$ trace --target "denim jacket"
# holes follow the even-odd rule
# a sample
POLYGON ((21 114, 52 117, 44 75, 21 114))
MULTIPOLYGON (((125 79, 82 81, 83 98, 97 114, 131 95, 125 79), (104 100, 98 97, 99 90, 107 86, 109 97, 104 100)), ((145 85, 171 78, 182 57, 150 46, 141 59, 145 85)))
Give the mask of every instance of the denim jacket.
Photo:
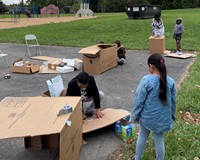
POLYGON ((162 133, 171 129, 173 125, 173 121, 175 120, 176 104, 176 88, 174 80, 171 77, 167 76, 167 105, 163 105, 163 104, 159 97, 160 87, 160 77, 152 74, 151 74, 144 76, 141 80, 137 88, 133 106, 133 113, 132 111, 134 121, 137 121, 143 125, 147 129, 157 133, 162 133))

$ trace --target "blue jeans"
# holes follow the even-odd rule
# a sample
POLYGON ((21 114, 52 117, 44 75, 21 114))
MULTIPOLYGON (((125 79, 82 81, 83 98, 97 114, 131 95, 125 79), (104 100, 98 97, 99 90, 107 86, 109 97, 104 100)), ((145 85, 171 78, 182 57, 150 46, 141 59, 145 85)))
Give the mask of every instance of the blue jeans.
MULTIPOLYGON (((148 139, 150 132, 151 131, 147 129, 140 124, 140 126, 139 135, 137 140, 136 149, 135 160, 141 160, 143 154, 145 149, 147 139, 148 139)), ((153 132, 153 137, 156 150, 156 160, 164 160, 165 153, 164 138, 164 133, 158 133, 160 134, 153 132)))

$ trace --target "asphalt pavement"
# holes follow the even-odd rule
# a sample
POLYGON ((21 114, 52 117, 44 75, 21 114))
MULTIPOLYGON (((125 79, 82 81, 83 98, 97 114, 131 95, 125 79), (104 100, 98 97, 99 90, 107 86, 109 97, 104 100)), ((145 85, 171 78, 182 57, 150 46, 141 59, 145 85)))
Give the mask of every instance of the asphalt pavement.
MULTIPOLYGON (((102 108, 120 108, 131 112, 135 90, 141 78, 148 73, 147 59, 150 55, 148 51, 137 51, 127 50, 127 59, 125 65, 118 66, 100 75, 94 75, 99 89, 105 93, 105 97, 102 102, 102 108)), ((49 90, 45 81, 54 77, 59 74, 41 74, 37 73, 33 74, 21 74, 11 73, 10 69, 2 58, 0 58, 0 100, 1 100, 8 96, 16 97, 31 96, 41 96, 43 92, 49 90), (4 75, 9 73, 11 75, 11 79, 4 79, 4 75)), ((83 135, 84 139, 87 143, 82 148, 80 154, 80 160, 107 160, 109 154, 110 154, 120 147, 124 143, 114 134, 114 130, 111 126, 106 128, 83 135)), ((54 151, 44 150, 25 149, 24 146, 23 138, 15 138, 13 139, 8 139, 0 140, 0 160, 51 160, 54 156, 54 151)), ((188 65, 192 62, 193 58, 185 59, 180 59, 165 57, 168 73, 175 81, 177 85, 186 71, 188 65)), ((60 58, 82 58, 82 54, 77 53, 81 48, 62 47, 54 46, 41 46, 42 55, 60 58)), ((18 58, 22 58, 42 65, 43 61, 33 60, 25 56, 26 48, 24 44, 20 45, 16 44, 8 44, 0 43, 0 48, 2 52, 8 54, 10 65, 18 58)), ((60 74, 64 82, 64 86, 67 87, 67 83, 82 70, 78 70, 73 72, 64 74, 60 74)))

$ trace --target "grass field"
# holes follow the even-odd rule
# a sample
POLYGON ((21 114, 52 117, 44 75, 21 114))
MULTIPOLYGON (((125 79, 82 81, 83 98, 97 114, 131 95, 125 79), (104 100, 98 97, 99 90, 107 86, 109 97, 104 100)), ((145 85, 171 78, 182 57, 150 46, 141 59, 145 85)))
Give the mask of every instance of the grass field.
MULTIPOLYGON (((78 47, 83 47, 95 44, 100 41, 103 41, 107 43, 113 43, 114 40, 119 39, 127 49, 136 50, 148 50, 148 39, 151 33, 151 19, 139 20, 129 20, 125 13, 114 13, 110 14, 97 14, 98 18, 94 19, 76 21, 68 23, 53 24, 33 26, 13 29, 4 29, 0 30, 0 43, 24 43, 24 35, 31 33, 36 35, 41 45, 46 45, 78 47)), ((189 72, 184 82, 179 89, 177 95, 177 118, 173 130, 165 135, 166 160, 194 160, 195 157, 200 159, 200 129, 199 124, 190 123, 183 121, 182 116, 184 112, 190 112, 192 115, 200 113, 200 89, 195 87, 195 85, 200 85, 200 55, 198 55, 193 65, 189 68, 189 72)), ((170 50, 175 50, 175 42, 172 37, 176 18, 182 17, 185 28, 185 33, 183 34, 182 45, 183 51, 200 51, 199 43, 200 45, 200 26, 199 28, 200 20, 200 9, 186 9, 182 10, 168 10, 162 12, 162 17, 164 21, 166 40, 166 48, 170 50)), ((155 159, 155 151, 152 139, 149 139, 143 160, 150 160, 155 159)), ((130 160, 131 155, 135 152, 135 142, 132 144, 124 146, 123 153, 119 159, 123 159, 130 160)))
MULTIPOLYGON (((114 40, 119 39, 122 43, 127 49, 142 50, 148 50, 148 39, 151 33, 151 19, 135 20, 130 20, 125 13, 117 13, 113 14, 95 14, 99 18, 86 20, 76 21, 69 23, 50 24, 43 25, 26 27, 22 28, 0 30, 0 42, 19 43, 24 43, 24 35, 29 33, 33 33, 38 37, 39 41, 42 45, 52 45, 65 46, 80 47, 92 45, 100 41, 103 41, 107 43, 113 43, 114 40)), ((200 48, 199 45, 200 28, 198 27, 200 23, 200 9, 187 9, 183 10, 178 10, 162 11, 162 17, 164 21, 166 37, 166 48, 171 50, 175 50, 175 42, 173 38, 173 29, 175 24, 175 20, 180 16, 182 17, 185 28, 185 33, 183 34, 182 45, 183 50, 194 51, 192 50, 199 51, 200 48)))

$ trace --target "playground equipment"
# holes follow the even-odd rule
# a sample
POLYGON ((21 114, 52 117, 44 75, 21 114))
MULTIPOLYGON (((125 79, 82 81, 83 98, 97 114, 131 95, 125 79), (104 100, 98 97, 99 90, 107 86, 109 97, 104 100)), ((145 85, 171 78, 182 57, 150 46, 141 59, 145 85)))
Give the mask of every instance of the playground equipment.
POLYGON ((59 8, 56 6, 52 4, 49 5, 45 7, 44 7, 40 10, 41 16, 44 15, 47 17, 48 15, 53 13, 53 14, 57 15, 58 18, 59 16, 59 8))
POLYGON ((77 11, 76 16, 77 17, 90 16, 94 16, 94 12, 90 9, 89 8, 90 0, 87 0, 87 3, 84 3, 85 0, 82 0, 81 4, 80 5, 80 9, 77 11))
POLYGON ((14 12, 11 13, 9 13, 10 17, 10 18, 4 14, 1 15, 2 18, 1 18, 0 22, 8 22, 17 23, 18 22, 20 17, 19 16, 19 15, 14 12))
POLYGON ((9 16, 5 16, 8 15, 3 13, 5 12, 2 11, 3 15, 2 13, 2 18, 0 22, 12 22, 17 23, 20 19, 21 14, 23 13, 29 18, 34 17, 35 13, 36 14, 38 18, 38 7, 22 7, 16 6, 18 7, 10 8, 9 11, 10 18, 8 18, 9 16))

